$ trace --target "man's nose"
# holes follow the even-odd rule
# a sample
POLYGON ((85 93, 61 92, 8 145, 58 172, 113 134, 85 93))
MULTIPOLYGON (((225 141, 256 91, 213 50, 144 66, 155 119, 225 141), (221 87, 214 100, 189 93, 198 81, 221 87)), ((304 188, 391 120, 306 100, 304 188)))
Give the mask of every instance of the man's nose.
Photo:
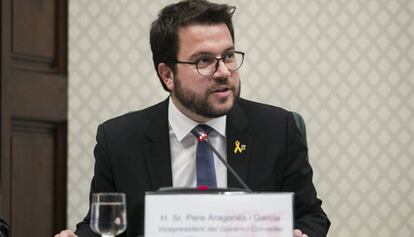
POLYGON ((216 72, 213 74, 215 78, 226 78, 230 76, 231 75, 231 71, 229 70, 227 66, 224 62, 223 60, 218 60, 218 64, 216 72))

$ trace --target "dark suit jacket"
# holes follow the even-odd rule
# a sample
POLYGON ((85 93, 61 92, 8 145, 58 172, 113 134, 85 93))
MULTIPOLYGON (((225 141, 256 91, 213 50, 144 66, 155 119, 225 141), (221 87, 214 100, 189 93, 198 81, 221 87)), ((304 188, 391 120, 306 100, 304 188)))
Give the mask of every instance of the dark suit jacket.
MULTIPOLYGON (((296 126, 291 113, 280 108, 240 99, 228 115, 226 128, 227 142, 227 158, 228 162, 254 192, 295 192, 294 204, 295 226, 311 237, 325 236, 330 224, 327 217, 321 208, 321 201, 317 198, 316 193, 312 180, 312 170, 307 158, 307 147, 296 126), (234 154, 233 150, 236 139, 246 146, 246 150, 241 153, 234 154)), ((161 187, 167 187, 172 186, 172 177, 169 140, 168 111, 168 99, 158 104, 143 110, 127 114, 110 120, 99 126, 97 134, 97 144, 94 150, 95 160, 94 176, 91 186, 91 192, 125 192, 127 197, 127 209, 128 227, 125 236, 132 237, 143 234, 144 206, 144 194, 148 191, 154 191, 161 187)), ((78 224, 76 232, 80 237, 87 236, 94 236, 89 229, 89 213, 82 222, 78 224)), ((228 172, 228 187, 241 187, 234 177, 228 172)))

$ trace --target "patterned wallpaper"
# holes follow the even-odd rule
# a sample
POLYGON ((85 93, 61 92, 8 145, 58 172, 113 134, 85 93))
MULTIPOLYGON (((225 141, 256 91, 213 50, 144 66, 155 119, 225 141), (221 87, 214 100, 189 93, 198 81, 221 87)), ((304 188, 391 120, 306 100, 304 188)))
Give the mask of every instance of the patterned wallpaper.
MULTIPOLYGON (((243 97, 297 111, 303 115, 307 124, 310 148, 310 160, 314 168, 314 180, 320 196, 324 201, 323 206, 332 221, 330 236, 412 236, 414 232, 414 28, 414 0, 233 0, 228 2, 237 6, 235 19, 237 48, 246 52, 246 60, 241 70, 243 97)), ((93 150, 97 125, 113 116, 140 109, 164 99, 167 95, 161 87, 152 66, 148 37, 149 26, 161 7, 171 0, 71 0, 69 8, 69 143, 68 188, 68 225, 71 229, 87 212, 89 186, 93 168, 93 150)))

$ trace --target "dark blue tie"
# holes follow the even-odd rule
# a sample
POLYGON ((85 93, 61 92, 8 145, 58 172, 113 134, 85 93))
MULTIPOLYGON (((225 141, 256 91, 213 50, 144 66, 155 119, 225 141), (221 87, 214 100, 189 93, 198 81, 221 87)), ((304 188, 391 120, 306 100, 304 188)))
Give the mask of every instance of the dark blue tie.
MULTIPOLYGON (((216 188, 217 186, 216 176, 214 163, 213 154, 212 150, 210 149, 205 141, 198 141, 196 152, 196 167, 197 183, 197 187, 203 186, 207 186, 211 188, 216 188)), ((207 134, 211 133, 212 128, 207 125, 203 124, 199 124, 197 127, 203 131, 207 134)), ((197 138, 199 136, 192 131, 192 132, 197 138)))

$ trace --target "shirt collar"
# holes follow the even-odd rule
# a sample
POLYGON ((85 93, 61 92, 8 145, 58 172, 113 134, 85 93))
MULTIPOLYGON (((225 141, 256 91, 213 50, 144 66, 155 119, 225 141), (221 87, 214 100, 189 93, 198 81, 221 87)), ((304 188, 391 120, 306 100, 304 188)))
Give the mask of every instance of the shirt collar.
MULTIPOLYGON (((184 137, 188 135, 194 127, 196 127, 199 123, 189 118, 179 111, 175 105, 170 96, 168 107, 168 113, 169 123, 172 129, 178 140, 181 142, 184 137)), ((224 137, 226 136, 225 130, 226 126, 226 115, 220 117, 212 119, 205 123, 211 127, 217 132, 224 137)))

